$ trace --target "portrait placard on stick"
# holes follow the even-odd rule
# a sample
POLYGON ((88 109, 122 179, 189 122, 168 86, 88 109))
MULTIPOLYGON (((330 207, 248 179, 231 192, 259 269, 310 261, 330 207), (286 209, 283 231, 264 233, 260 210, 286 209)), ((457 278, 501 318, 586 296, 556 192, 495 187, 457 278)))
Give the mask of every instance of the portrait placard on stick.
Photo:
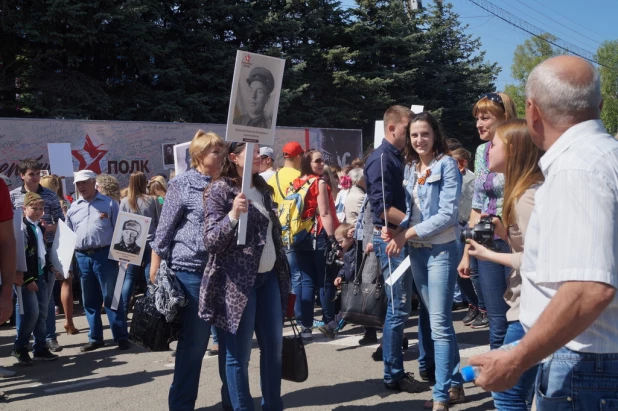
POLYGON ((109 259, 136 265, 141 265, 148 234, 151 222, 151 218, 140 215, 124 212, 120 212, 118 216, 109 253, 109 259))
POLYGON ((238 51, 237 53, 228 114, 226 140, 240 142, 255 143, 272 146, 274 142, 278 106, 282 84, 285 60, 242 51, 238 51))
POLYGON ((50 252, 50 262, 56 269, 62 273, 65 279, 69 278, 69 273, 75 248, 77 236, 62 220, 58 220, 58 226, 54 238, 50 252))
POLYGON ((165 144, 161 144, 163 164, 164 168, 164 170, 173 169, 174 167, 174 154, 173 149, 175 144, 173 143, 163 143, 165 144))
POLYGON ((71 152, 71 147, 70 143, 47 143, 51 174, 55 174, 62 177, 73 177, 74 170, 73 167, 73 158, 71 152))
POLYGON ((178 144, 173 147, 174 153, 175 171, 175 175, 177 176, 185 172, 191 168, 191 159, 189 149, 191 142, 185 142, 187 143, 178 144))

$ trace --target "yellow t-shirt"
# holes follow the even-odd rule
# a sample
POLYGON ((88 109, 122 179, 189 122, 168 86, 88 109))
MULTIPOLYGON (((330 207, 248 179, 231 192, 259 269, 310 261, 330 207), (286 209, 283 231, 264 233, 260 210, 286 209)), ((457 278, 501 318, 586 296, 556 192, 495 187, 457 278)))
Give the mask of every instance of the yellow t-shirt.
POLYGON ((295 179, 300 177, 300 171, 290 167, 284 167, 276 173, 269 179, 268 183, 274 190, 273 200, 278 204, 281 204, 284 198, 288 194, 287 191, 290 186, 295 179), (280 184, 280 185, 277 184, 277 176, 280 184), (281 195, 283 192, 283 196, 281 195))

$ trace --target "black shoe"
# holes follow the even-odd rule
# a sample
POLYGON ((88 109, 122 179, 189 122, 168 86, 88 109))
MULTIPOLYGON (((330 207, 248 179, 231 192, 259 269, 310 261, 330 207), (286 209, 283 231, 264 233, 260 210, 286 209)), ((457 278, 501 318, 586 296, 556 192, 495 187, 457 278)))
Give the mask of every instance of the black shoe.
POLYGON ((372 359, 375 361, 379 362, 383 361, 383 350, 381 344, 372 355, 372 359))
POLYGON ((50 340, 46 341, 46 348, 53 352, 59 352, 63 350, 63 347, 59 345, 59 343, 55 340, 50 340))
POLYGON ((366 333, 358 342, 360 346, 371 345, 376 344, 378 341, 377 335, 374 333, 366 333))
POLYGON ((130 344, 128 340, 127 339, 123 339, 118 341, 118 349, 121 350, 126 350, 130 348, 130 344))
POLYGON ((32 359, 30 356, 26 347, 24 347, 17 349, 13 349, 12 353, 11 351, 11 356, 12 356, 17 359, 20 364, 30 364, 32 363, 32 359))
POLYGON ((411 373, 406 373, 404 377, 392 383, 384 383, 385 387, 390 390, 401 391, 411 393, 419 393, 427 391, 431 388, 428 385, 424 383, 414 379, 414 375, 411 373))
POLYGON ((462 321, 464 325, 468 326, 477 318, 480 313, 479 309, 477 307, 470 305, 467 313, 465 317, 464 317, 462 321))
POLYGON ((457 311, 467 307, 467 304, 463 302, 454 302, 452 306, 452 311, 457 311))
POLYGON ((43 348, 43 349, 34 352, 33 355, 33 360, 36 361, 52 361, 56 360, 60 357, 59 356, 54 354, 47 348, 43 348))
POLYGON ((473 329, 480 329, 489 327, 489 323, 486 312, 480 312, 480 313, 476 318, 469 326, 473 329))
POLYGON ((80 348, 80 351, 83 352, 87 352, 91 351, 104 347, 105 343, 103 342, 91 342, 93 341, 89 342, 80 348))
POLYGON ((419 375, 420 377, 423 381, 435 383, 435 365, 434 367, 430 367, 426 369, 420 369, 419 371, 419 375))
POLYGON ((407 350, 409 347, 409 341, 407 337, 405 336, 403 337, 402 346, 402 350, 407 350))

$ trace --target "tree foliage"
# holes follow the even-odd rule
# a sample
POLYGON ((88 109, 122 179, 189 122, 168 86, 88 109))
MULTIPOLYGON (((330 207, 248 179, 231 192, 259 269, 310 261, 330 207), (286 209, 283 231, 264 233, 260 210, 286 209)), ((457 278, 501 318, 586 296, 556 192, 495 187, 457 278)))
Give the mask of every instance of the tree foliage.
POLYGON ((596 55, 597 61, 603 65, 599 67, 601 82, 601 92, 603 99, 603 108, 601 113, 601 117, 605 126, 610 133, 614 135, 618 132, 618 40, 604 42, 599 48, 596 55))
POLYGON ((547 59, 565 53, 561 50, 548 42, 555 42, 558 38, 548 33, 546 33, 538 37, 534 36, 524 41, 524 43, 516 47, 513 58, 513 63, 511 67, 511 75, 517 84, 510 84, 505 86, 505 93, 511 97, 516 105, 519 117, 525 117, 525 87, 529 74, 536 65, 547 59))
POLYGON ((365 136, 372 136, 374 121, 381 118, 386 107, 393 104, 421 104, 440 117, 447 134, 473 143, 475 136, 470 109, 480 94, 494 89, 494 81, 499 68, 486 60, 479 40, 467 35, 451 5, 439 1, 422 11, 410 11, 406 0, 357 0, 355 7, 345 8, 336 0, 157 0, 35 0, 31 1, 3 0, 0 23, 0 116, 126 120, 206 122, 224 123, 226 119, 236 50, 244 50, 287 59, 278 118, 279 125, 321 127, 362 128, 365 136))

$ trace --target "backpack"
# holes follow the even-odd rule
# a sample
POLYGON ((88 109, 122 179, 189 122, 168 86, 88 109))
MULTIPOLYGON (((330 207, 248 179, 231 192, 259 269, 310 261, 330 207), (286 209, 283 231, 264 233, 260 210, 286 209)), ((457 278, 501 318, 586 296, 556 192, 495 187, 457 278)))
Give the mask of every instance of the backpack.
MULTIPOLYGON (((314 229, 315 223, 315 216, 305 219, 302 218, 306 196, 311 186, 318 178, 311 178, 297 190, 293 190, 290 194, 290 188, 288 191, 289 195, 285 196, 281 193, 284 198, 278 209, 279 220, 282 228, 282 244, 289 249, 296 244, 302 242, 306 237, 314 229)), ((277 175, 277 183, 280 189, 278 174, 277 175)))

